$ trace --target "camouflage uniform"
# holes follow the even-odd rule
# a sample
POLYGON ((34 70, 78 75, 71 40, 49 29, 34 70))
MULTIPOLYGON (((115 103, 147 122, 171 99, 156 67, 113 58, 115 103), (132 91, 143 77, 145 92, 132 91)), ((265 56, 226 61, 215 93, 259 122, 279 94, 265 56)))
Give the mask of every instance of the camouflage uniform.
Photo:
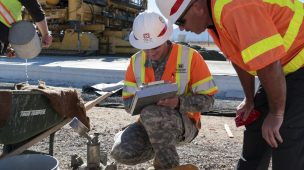
MULTIPOLYGON (((198 135, 198 130, 192 120, 186 114, 187 111, 192 112, 196 111, 201 112, 208 111, 214 102, 213 97, 206 95, 201 95, 183 96, 179 96, 180 101, 179 108, 175 109, 168 107, 154 105, 150 105, 146 107, 141 111, 139 121, 132 124, 115 136, 115 142, 112 148, 111 155, 117 162, 130 165, 133 165, 145 162, 154 158, 154 165, 155 169, 169 169, 179 165, 179 157, 176 150, 177 145, 192 141, 198 135)), ((147 67, 153 67, 156 80, 160 80, 164 71, 168 57, 165 57, 162 61, 154 62, 148 59, 145 65, 147 67)), ((129 108, 132 99, 128 99, 125 103, 126 108, 129 108)))

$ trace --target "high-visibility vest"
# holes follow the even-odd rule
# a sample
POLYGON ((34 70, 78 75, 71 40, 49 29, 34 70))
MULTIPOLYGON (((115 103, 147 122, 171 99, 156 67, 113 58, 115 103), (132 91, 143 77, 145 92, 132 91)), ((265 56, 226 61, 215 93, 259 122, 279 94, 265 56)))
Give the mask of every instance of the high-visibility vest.
POLYGON ((22 18, 21 14, 22 4, 17 0, 0 0, 0 21, 4 24, 9 27, 11 27, 11 25, 22 18))
MULTIPOLYGON (((177 95, 191 95, 191 93, 198 94, 203 94, 212 95, 216 93, 218 89, 214 82, 212 77, 207 66, 201 56, 194 50, 188 47, 176 44, 173 43, 173 46, 164 71, 162 78, 162 80, 176 82, 178 86, 178 90, 177 95), (191 67, 192 63, 205 63, 201 65, 197 65, 197 68, 191 67), (192 78, 195 82, 190 83, 192 78)), ((123 97, 125 99, 134 95, 137 89, 143 84, 155 81, 154 72, 151 67, 145 67, 147 57, 144 51, 140 51, 132 56, 130 63, 129 68, 126 73, 126 78, 124 82, 123 97)), ((188 112, 188 116, 196 122, 196 126, 200 128, 200 112, 188 112)))
POLYGON ((304 26, 303 22, 304 18, 304 4, 299 0, 272 0, 250 1, 224 0, 211 0, 213 18, 218 34, 217 34, 210 29, 208 30, 215 42, 231 61, 243 69, 256 76, 256 71, 275 61, 280 60, 285 74, 286 75, 295 71, 304 66, 304 26))

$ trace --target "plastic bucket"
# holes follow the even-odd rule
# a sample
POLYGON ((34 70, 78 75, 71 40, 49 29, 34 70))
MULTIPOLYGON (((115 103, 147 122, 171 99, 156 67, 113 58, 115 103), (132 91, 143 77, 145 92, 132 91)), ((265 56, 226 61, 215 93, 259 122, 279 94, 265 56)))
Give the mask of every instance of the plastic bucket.
POLYGON ((30 59, 35 57, 38 56, 41 51, 42 48, 41 41, 38 35, 34 26, 31 22, 25 21, 19 21, 15 23, 14 23, 10 29, 9 32, 9 41, 16 53, 16 56, 22 58, 26 59, 30 59))
POLYGON ((59 163, 57 159, 53 157, 48 155, 36 154, 23 154, 25 155, 20 155, 9 157, 5 159, 1 159, 0 162, 0 169, 3 170, 59 170, 59 163))

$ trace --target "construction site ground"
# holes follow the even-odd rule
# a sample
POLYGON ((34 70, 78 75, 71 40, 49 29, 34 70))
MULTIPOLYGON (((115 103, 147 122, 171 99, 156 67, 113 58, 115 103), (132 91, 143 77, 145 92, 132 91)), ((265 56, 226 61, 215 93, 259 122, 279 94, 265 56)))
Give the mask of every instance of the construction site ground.
MULTIPOLYGON (((190 163, 194 164, 201 169, 211 170, 224 169, 222 170, 234 169, 241 152, 242 142, 243 127, 237 128, 234 123, 234 118, 229 116, 234 114, 235 107, 241 102, 239 101, 225 100, 219 100, 217 99, 211 113, 202 116, 202 128, 196 138, 190 143, 178 147, 178 152, 180 156, 180 164, 190 163), (224 127, 226 123, 231 130, 234 138, 229 137, 224 127)), ((100 133, 101 149, 105 151, 109 154, 114 140, 114 135, 122 128, 135 121, 138 118, 135 116, 131 116, 125 112, 125 110, 118 106, 119 107, 95 107, 88 112, 91 122, 91 129, 90 134, 96 133, 100 133)), ((63 170, 73 169, 70 167, 71 155, 76 154, 82 158, 86 163, 86 138, 81 137, 68 126, 66 125, 56 133, 55 137, 54 152, 54 157, 58 159, 60 163, 59 168, 63 170)), ((134 166, 129 166, 118 164, 118 170, 143 170, 152 165, 152 161, 134 166)), ((40 152, 48 153, 48 137, 42 141, 28 149, 40 152)), ((108 157, 108 164, 114 161, 111 157, 108 157)))

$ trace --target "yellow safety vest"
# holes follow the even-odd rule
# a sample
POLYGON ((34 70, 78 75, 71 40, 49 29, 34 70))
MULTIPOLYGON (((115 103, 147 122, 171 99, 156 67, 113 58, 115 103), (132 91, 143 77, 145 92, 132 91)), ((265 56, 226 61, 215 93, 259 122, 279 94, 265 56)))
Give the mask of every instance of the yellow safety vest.
MULTIPOLYGON (((211 75, 191 74, 191 64, 193 57, 194 50, 188 47, 176 44, 172 45, 177 47, 171 50, 177 50, 177 56, 173 56, 172 60, 169 60, 164 71, 162 78, 166 81, 173 81, 171 71, 176 69, 175 77, 175 81, 178 86, 178 90, 177 94, 180 95, 184 94, 186 95, 190 94, 188 85, 191 87, 193 93, 200 94, 204 94, 211 95, 218 90, 211 75), (198 81, 193 84, 189 83, 191 78, 196 76, 198 81)), ((151 77, 152 72, 148 72, 147 68, 145 66, 146 58, 146 54, 142 51, 140 51, 131 57, 132 66, 131 64, 135 79, 135 82, 131 82, 130 80, 125 80, 124 83, 123 98, 127 98, 134 95, 136 91, 141 85, 147 83, 151 82, 151 80, 145 81, 146 77, 151 77)), ((204 70, 208 69, 207 67, 205 68, 198 68, 204 70)), ((126 74, 132 74, 128 70, 126 74)), ((209 74, 209 71, 205 71, 205 74, 209 74)))
MULTIPOLYGON (((176 82, 178 86, 178 90, 177 95, 191 95, 191 91, 194 94, 199 94, 212 95, 217 92, 217 87, 207 67, 201 68, 191 68, 191 63, 199 58, 193 58, 194 54, 194 50, 188 47, 177 44, 173 44, 173 48, 171 52, 173 54, 173 50, 177 50, 176 56, 169 56, 172 57, 168 59, 166 67, 163 74, 162 79, 166 81, 176 82), (196 69, 205 70, 202 74, 198 74, 196 69), (173 69, 175 73, 175 79, 173 79, 171 72, 173 69), (199 80, 191 84, 191 79, 199 80), (191 88, 187 87, 190 86, 191 88)), ((132 70, 134 74, 135 81, 126 79, 124 82, 124 87, 122 95, 124 99, 134 96, 135 93, 142 84, 152 82, 152 76, 153 72, 149 71, 145 66, 145 64, 147 57, 144 51, 140 51, 131 57, 131 64, 132 70)), ((201 125, 200 120, 200 112, 187 112, 188 117, 194 121, 197 128, 200 129, 201 125)), ((127 70, 126 74, 132 74, 131 70, 127 70)))
POLYGON ((11 27, 11 25, 17 21, 22 19, 21 13, 22 5, 18 0, 0 0, 0 21, 4 24, 9 27, 11 27))

